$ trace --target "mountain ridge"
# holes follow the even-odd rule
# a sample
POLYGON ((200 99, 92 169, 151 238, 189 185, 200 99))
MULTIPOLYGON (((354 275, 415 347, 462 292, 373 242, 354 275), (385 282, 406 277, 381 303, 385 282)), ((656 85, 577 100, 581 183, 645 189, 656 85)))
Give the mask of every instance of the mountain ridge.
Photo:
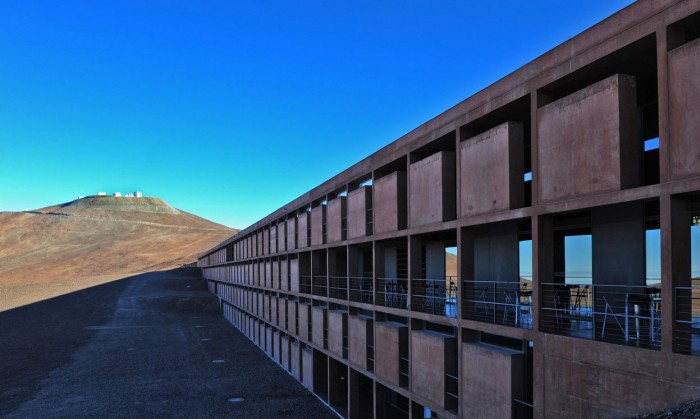
POLYGON ((29 211, 15 212, 0 212, 0 311, 90 285, 147 271, 171 269, 194 262, 199 254, 233 235, 238 231, 175 208, 158 198, 101 197, 90 197, 29 211))

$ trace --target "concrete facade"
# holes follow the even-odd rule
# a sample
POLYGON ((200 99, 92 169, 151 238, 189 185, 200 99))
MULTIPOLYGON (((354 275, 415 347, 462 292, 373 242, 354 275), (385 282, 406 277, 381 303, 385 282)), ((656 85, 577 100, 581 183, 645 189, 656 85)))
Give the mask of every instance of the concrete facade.
POLYGON ((693 273, 700 244, 693 238, 700 227, 700 19, 700 0, 641 0, 628 7, 455 106, 201 255, 199 264, 212 292, 219 296, 225 317, 313 392, 344 417, 525 417, 623 417, 660 410, 700 397, 700 280, 693 273))

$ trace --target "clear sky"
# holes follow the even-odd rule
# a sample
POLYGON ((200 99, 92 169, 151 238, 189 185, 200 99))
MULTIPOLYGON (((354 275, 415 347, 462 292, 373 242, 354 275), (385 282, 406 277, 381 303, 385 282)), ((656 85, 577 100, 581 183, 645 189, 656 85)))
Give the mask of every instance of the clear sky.
POLYGON ((13 211, 43 207, 103 191, 124 193, 138 190, 163 199, 178 208, 233 227, 244 228, 404 134, 632 2, 627 0, 551 1, 475 1, 460 0, 400 1, 260 1, 94 0, 76 1, 7 0, 0 2, 0 211, 13 211))

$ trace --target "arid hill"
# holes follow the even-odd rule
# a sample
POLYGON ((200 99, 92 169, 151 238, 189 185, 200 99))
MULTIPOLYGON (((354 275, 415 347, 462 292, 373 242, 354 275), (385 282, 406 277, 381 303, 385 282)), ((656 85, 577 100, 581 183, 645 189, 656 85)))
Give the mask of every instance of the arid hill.
POLYGON ((74 290, 141 272, 170 269, 195 261, 198 254, 225 240, 237 231, 174 208, 158 198, 139 198, 95 196, 32 211, 0 213, 0 311, 74 290))

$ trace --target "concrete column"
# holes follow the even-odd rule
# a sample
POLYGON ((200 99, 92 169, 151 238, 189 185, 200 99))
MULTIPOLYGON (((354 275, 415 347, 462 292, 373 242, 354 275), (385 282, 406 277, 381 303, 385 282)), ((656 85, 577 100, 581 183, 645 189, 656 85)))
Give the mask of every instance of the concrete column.
MULTIPOLYGON (((665 195, 661 196, 660 214, 662 249, 662 294, 663 298, 662 307, 662 350, 669 352, 678 349, 677 344, 688 345, 690 337, 690 327, 682 323, 675 323, 674 318, 682 319, 684 313, 678 312, 675 299, 676 295, 676 287, 691 287, 691 238, 690 229, 692 212, 690 199, 680 196, 665 195)), ((688 320, 689 314, 687 312, 685 320, 688 320)))
MULTIPOLYGON (((533 283, 532 309, 533 321, 533 330, 537 331, 542 329, 543 321, 553 321, 553 316, 548 314, 542 315, 541 309, 544 305, 542 299, 542 283, 552 281, 554 274, 554 247, 553 220, 551 216, 533 214, 532 221, 533 283)), ((545 364, 546 343, 543 334, 537 332, 534 336, 533 367, 533 398, 534 404, 533 417, 545 417, 546 413, 544 409, 545 401, 545 364)), ((537 189, 533 187, 533 195, 537 189)))

